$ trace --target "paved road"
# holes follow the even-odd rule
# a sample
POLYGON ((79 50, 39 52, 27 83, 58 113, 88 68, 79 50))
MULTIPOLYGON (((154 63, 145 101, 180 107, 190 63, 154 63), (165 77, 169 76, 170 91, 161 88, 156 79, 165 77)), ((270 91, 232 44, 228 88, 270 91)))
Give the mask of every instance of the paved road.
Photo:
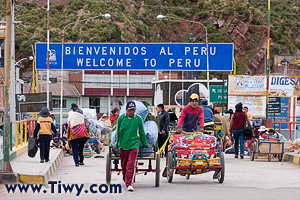
MULTIPOLYGON (((83 192, 78 198, 75 193, 70 194, 60 193, 50 194, 51 187, 46 188, 47 193, 37 194, 27 193, 29 194, 7 194, 2 186, 0 186, 0 199, 30 199, 34 200, 39 199, 65 199, 63 200, 72 199, 128 199, 132 200, 139 199, 178 199, 240 199, 264 199, 279 199, 300 200, 300 167, 291 163, 279 162, 276 160, 269 162, 266 160, 260 160, 250 161, 248 156, 243 160, 233 158, 233 155, 225 155, 226 165, 226 174, 224 183, 220 184, 215 180, 212 179, 212 172, 200 175, 192 176, 189 181, 179 175, 174 175, 173 184, 167 183, 165 178, 161 178, 161 185, 158 189, 154 187, 154 174, 145 175, 141 174, 137 176, 135 187, 135 191, 131 193, 122 188, 122 194, 100 194, 85 193, 83 192)), ((54 181, 61 181, 61 184, 85 184, 83 191, 91 186, 91 184, 96 184, 100 185, 105 183, 105 158, 90 158, 85 161, 86 165, 75 168, 72 157, 67 156, 56 174, 52 179, 54 181)), ((112 179, 112 183, 117 184, 122 184, 121 175, 113 174, 112 179)))

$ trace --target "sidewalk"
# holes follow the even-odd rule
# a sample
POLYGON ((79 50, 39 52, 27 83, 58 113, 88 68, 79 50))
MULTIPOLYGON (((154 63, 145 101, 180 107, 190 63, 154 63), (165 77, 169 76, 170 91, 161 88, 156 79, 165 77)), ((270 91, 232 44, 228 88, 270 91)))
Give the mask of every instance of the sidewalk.
MULTIPOLYGON (((9 157, 10 161, 11 161, 17 157, 21 155, 25 152, 27 152, 28 148, 28 144, 27 143, 22 146, 20 146, 17 148, 13 147, 12 151, 10 151, 10 153, 9 157)), ((3 153, 4 152, 0 153, 0 168, 2 168, 3 160, 3 153)))
POLYGON ((47 184, 49 179, 53 176, 56 171, 62 160, 64 155, 64 151, 61 149, 51 149, 50 152, 50 162, 40 163, 40 158, 39 154, 40 154, 39 150, 34 158, 29 158, 26 152, 11 161, 11 164, 14 172, 18 174, 20 182, 24 183, 47 184))
POLYGON ((300 154, 297 154, 297 151, 293 151, 295 152, 285 152, 284 154, 284 158, 283 156, 284 161, 289 162, 291 162, 295 164, 300 165, 300 154))

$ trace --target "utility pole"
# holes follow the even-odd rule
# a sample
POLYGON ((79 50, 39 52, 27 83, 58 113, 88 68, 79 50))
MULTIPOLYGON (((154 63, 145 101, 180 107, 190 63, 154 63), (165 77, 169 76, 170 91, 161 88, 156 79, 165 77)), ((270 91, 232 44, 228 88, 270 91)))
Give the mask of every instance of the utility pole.
POLYGON ((12 168, 10 162, 9 156, 10 134, 10 106, 9 102, 10 102, 9 96, 10 92, 10 80, 11 58, 11 49, 12 31, 11 33, 12 27, 12 17, 11 13, 12 9, 11 4, 12 6, 12 2, 11 0, 7 0, 7 4, 6 25, 6 32, 5 53, 5 95, 4 102, 5 110, 4 114, 5 124, 4 138, 3 143, 4 148, 3 152, 4 156, 3 171, 5 173, 10 173, 12 172, 12 168))
POLYGON ((268 0, 268 35, 267 52, 267 84, 266 89, 267 87, 266 94, 266 119, 268 119, 268 115, 269 109, 268 111, 269 97, 269 81, 270 65, 269 61, 270 59, 270 4, 271 6, 270 0, 268 0))
POLYGON ((10 151, 9 152, 10 146, 9 148, 10 142, 10 100, 9 96, 10 92, 10 77, 11 59, 11 55, 12 27, 12 0, 7 0, 6 29, 5 55, 5 95, 4 102, 5 110, 4 114, 5 124, 3 142, 3 154, 4 158, 3 159, 3 168, 1 174, 0 172, 1 180, 2 181, 16 182, 17 178, 13 173, 12 167, 11 167, 9 155, 10 151))
POLYGON ((49 46, 50 36, 50 32, 49 28, 50 30, 49 17, 50 19, 49 15, 50 5, 50 0, 48 0, 47 5, 47 107, 50 111, 49 98, 49 72, 50 74, 49 69, 49 58, 50 50, 49 46))

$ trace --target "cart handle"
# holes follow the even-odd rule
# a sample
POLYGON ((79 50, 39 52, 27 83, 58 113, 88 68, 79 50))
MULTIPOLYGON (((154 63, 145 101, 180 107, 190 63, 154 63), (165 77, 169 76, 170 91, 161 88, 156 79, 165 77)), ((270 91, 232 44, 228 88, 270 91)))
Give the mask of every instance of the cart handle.
POLYGON ((169 136, 161 148, 159 149, 158 154, 162 154, 164 151, 167 144, 169 140, 170 136, 169 136))
POLYGON ((191 170, 193 165, 194 160, 204 160, 207 162, 207 168, 211 167, 210 166, 207 156, 204 154, 195 154, 192 156, 190 168, 191 170), (204 156, 204 159, 203 158, 197 159, 198 158, 194 159, 195 156, 198 156, 196 155, 200 156, 204 156))

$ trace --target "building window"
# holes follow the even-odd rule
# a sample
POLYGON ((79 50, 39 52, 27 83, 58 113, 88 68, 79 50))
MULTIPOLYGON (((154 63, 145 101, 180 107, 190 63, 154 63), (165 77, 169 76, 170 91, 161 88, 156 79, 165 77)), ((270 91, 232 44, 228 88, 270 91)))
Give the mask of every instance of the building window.
MULTIPOLYGON (((53 104, 53 108, 60 108, 60 105, 61 101, 59 100, 52 100, 53 104)), ((63 108, 66 108, 66 101, 64 98, 63 103, 63 108)))
POLYGON ((52 84, 57 84, 57 78, 49 78, 49 80, 51 83, 52 84))

